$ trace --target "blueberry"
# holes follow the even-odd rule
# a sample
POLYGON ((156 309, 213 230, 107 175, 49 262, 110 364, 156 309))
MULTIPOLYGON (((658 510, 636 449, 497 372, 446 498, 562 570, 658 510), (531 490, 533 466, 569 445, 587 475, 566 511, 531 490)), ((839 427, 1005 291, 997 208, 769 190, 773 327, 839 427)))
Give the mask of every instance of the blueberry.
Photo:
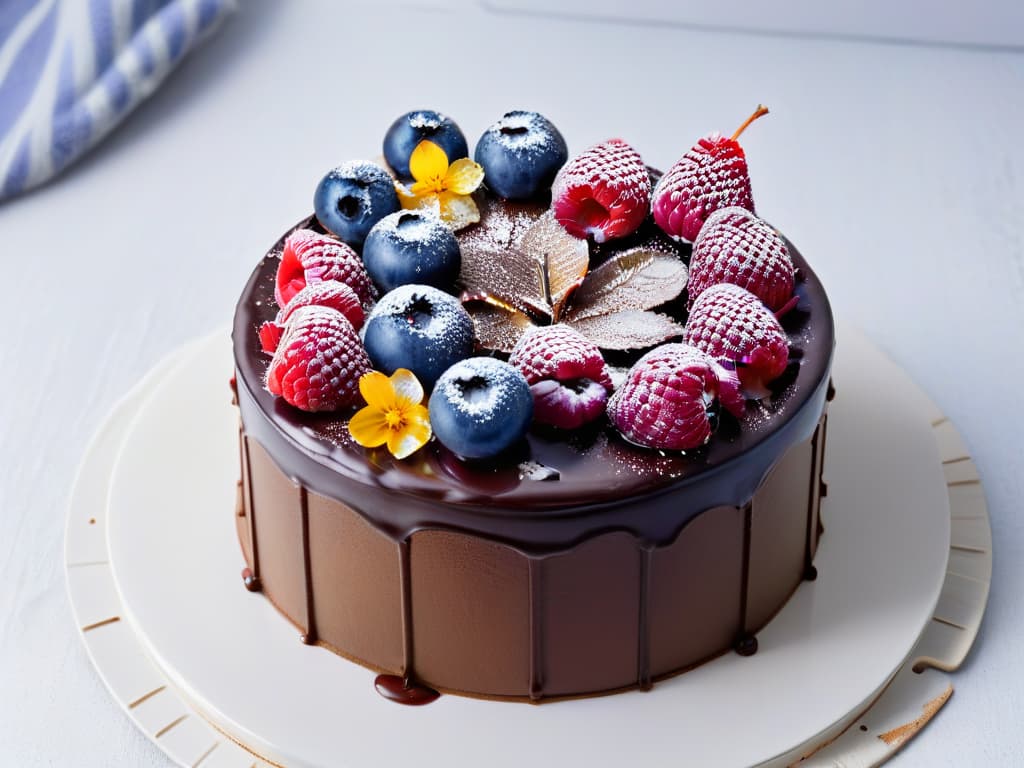
POLYGON ((506 450, 525 435, 533 416, 533 399, 525 377, 513 366, 494 358, 476 357, 456 363, 440 377, 428 402, 433 433, 442 444, 459 456, 472 459, 494 456, 506 450))
POLYGON ((383 144, 384 159, 399 177, 406 179, 410 178, 409 159, 417 144, 424 139, 430 140, 442 148, 448 157, 449 162, 468 156, 468 148, 466 140, 458 125, 448 117, 432 110, 417 110, 403 115, 395 120, 386 133, 383 144))
POLYGON ((536 112, 514 111, 505 114, 499 121, 487 129, 478 141, 475 152, 475 160, 484 168, 486 186, 500 196, 507 199, 528 199, 548 190, 557 172, 568 158, 568 149, 564 138, 551 122, 536 112))
POLYGON ((376 224, 367 236, 363 248, 362 257, 368 273, 380 289, 385 292, 402 285, 411 283, 424 284, 443 289, 450 289, 458 278, 461 265, 461 254, 458 242, 449 227, 435 215, 424 211, 404 211, 391 214, 376 224))
POLYGON ((415 374, 427 392, 441 374, 453 364, 469 356, 473 352, 474 338, 472 319, 457 299, 432 286, 411 284, 401 286, 384 295, 371 312, 365 324, 364 343, 369 357, 375 368, 391 375, 397 368, 407 368, 415 374))
POLYGON ((400 204, 392 179, 385 170, 376 164, 360 161, 354 161, 342 165, 332 170, 319 182, 314 197, 314 205, 317 219, 326 229, 350 245, 360 246, 370 230, 383 217, 400 209, 400 204))

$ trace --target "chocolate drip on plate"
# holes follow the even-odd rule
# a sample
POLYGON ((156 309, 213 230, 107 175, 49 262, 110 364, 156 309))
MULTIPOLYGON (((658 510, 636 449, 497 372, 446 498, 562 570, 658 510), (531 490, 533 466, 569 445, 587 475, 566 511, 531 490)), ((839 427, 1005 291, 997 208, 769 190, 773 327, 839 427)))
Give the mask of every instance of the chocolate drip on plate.
POLYGON ((381 674, 375 678, 375 688, 380 695, 387 699, 396 703, 414 706, 428 704, 436 700, 440 695, 437 691, 429 687, 413 683, 397 675, 381 674))

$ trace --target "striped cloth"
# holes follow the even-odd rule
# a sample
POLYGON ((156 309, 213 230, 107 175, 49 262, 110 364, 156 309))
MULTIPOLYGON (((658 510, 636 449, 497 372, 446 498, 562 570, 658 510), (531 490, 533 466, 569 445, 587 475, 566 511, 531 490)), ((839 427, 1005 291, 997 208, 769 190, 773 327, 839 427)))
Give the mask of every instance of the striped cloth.
POLYGON ((137 104, 150 95, 189 50, 234 9, 236 0, 0 0, 0 201, 39 184, 56 175, 107 135, 137 104))

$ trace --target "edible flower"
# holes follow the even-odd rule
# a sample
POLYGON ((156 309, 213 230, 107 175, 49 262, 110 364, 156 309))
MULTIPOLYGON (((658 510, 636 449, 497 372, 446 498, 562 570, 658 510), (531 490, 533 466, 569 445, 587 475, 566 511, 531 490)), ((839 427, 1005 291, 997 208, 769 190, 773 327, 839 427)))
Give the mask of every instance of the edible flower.
POLYGON ((457 230, 480 220, 479 211, 471 195, 482 183, 484 172, 482 166, 468 158, 461 158, 450 164, 446 153, 440 146, 428 140, 421 140, 412 153, 409 162, 410 172, 415 181, 409 188, 396 182, 396 189, 403 209, 425 208, 434 210, 451 228, 457 230))
POLYGON ((428 442, 432 434, 427 407, 423 405, 424 391, 416 376, 407 369, 399 368, 389 377, 377 370, 363 374, 359 380, 359 390, 368 405, 356 413, 349 422, 348 429, 353 439, 361 446, 371 448, 386 444, 389 451, 395 458, 404 459, 416 451, 428 442))

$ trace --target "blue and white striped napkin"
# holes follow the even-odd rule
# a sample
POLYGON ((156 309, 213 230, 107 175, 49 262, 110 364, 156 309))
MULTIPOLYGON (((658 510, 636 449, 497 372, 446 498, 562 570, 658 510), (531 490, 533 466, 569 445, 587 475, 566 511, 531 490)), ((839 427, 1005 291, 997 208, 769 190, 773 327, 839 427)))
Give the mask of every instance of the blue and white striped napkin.
POLYGON ((189 50, 217 25, 235 8, 235 0, 0 0, 0 200, 40 184, 57 174, 106 136, 137 104, 150 95, 189 50))

